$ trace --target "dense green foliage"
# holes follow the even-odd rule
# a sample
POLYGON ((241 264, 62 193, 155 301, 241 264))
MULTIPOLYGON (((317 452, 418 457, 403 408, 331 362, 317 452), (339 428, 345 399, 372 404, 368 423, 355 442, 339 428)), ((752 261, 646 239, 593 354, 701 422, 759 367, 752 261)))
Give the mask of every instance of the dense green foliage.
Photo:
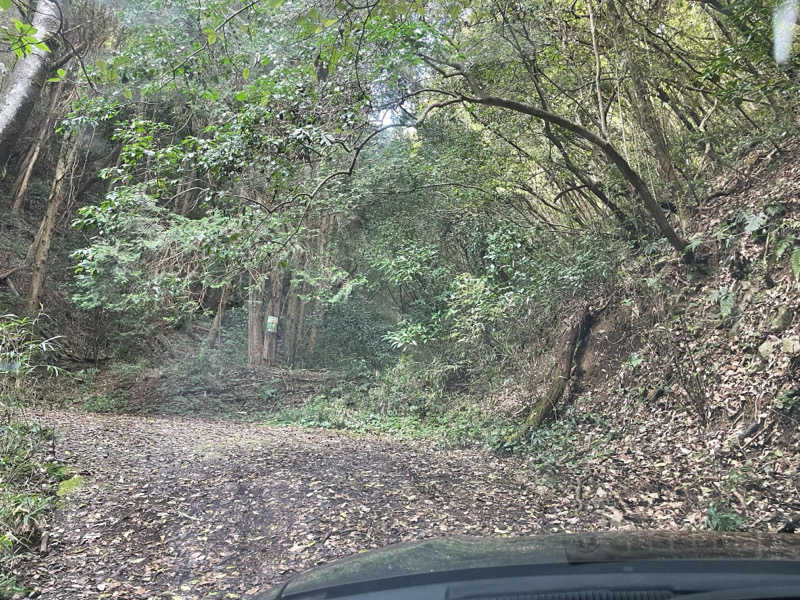
POLYGON ((103 180, 79 201, 74 224, 86 243, 73 253, 72 300, 98 324, 96 347, 110 354, 138 353, 166 330, 217 315, 207 345, 221 344, 217 329, 230 309, 248 311, 233 337, 242 342, 241 361, 380 371, 388 391, 395 376, 406 382, 397 406, 439 406, 453 389, 474 384, 480 393, 522 371, 554 335, 554 323, 581 301, 600 305, 609 295, 624 261, 675 252, 689 262, 703 240, 688 240, 687 222, 706 201, 708 180, 756 142, 779 148, 797 127, 796 58, 781 67, 771 58, 773 2, 534 2, 486 0, 375 2, 268 0, 246 3, 137 0, 124 5, 103 50, 67 77, 76 94, 58 129, 64 141, 90 150, 103 180), (277 317, 277 331, 268 330, 268 317, 277 317))

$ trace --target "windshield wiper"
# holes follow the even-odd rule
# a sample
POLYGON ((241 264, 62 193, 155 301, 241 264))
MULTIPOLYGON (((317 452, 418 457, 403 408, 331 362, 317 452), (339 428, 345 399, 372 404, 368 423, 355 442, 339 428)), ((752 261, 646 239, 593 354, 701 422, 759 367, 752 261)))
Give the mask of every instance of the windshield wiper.
POLYGON ((681 600, 769 600, 796 599, 800 600, 800 586, 776 586, 774 587, 759 587, 747 588, 725 589, 681 595, 677 598, 681 600))

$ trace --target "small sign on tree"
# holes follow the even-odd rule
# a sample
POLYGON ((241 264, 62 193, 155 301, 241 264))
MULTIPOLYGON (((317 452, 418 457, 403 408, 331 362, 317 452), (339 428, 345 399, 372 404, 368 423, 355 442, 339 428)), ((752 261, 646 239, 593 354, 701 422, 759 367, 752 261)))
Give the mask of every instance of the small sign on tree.
POLYGON ((269 333, 276 333, 278 328, 278 317, 274 316, 268 316, 266 323, 266 331, 269 333))

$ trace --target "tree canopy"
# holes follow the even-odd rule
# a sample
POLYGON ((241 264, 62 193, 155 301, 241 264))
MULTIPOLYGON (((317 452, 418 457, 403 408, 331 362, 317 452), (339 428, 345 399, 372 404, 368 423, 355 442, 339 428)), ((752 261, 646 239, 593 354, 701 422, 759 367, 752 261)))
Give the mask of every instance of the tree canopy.
MULTIPOLYGON (((114 324, 116 339, 145 341, 151 333, 202 315, 216 315, 209 340, 227 309, 242 305, 249 313, 248 361, 303 363, 349 359, 380 363, 399 353, 435 351, 456 365, 481 365, 513 355, 524 337, 495 331, 527 319, 526 332, 544 326, 570 297, 592 296, 611 283, 627 248, 666 249, 690 263, 700 242, 687 237, 686 222, 706 200, 710 175, 726 169, 741 148, 758 141, 776 148, 796 127, 797 59, 773 60, 773 21, 782 14, 772 2, 660 1, 655 2, 470 0, 430 1, 271 0, 195 2, 138 0, 117 6, 118 16, 91 31, 81 19, 98 8, 89 3, 73 5, 75 28, 86 32, 83 48, 64 42, 51 59, 48 92, 69 87, 69 102, 54 102, 62 148, 58 164, 72 191, 52 188, 52 221, 65 204, 76 213, 72 223, 86 240, 74 253, 73 301, 114 324), (265 330, 268 315, 278 319, 279 331, 265 330)), ((42 278, 46 266, 50 225, 43 224, 28 258, 42 278)), ((24 24, 43 10, 29 12, 23 3, 12 48, 33 31, 24 24)), ((34 42, 29 56, 44 51, 44 42, 34 42)), ((28 307, 40 301, 34 285, 28 307)), ((4 142, 6 154, 21 150, 4 142)))

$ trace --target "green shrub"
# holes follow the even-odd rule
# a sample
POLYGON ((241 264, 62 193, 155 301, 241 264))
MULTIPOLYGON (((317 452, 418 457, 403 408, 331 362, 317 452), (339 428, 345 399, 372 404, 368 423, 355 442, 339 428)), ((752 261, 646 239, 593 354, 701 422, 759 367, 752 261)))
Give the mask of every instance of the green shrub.
MULTIPOLYGON (((24 597, 27 591, 25 587, 20 585, 12 575, 7 574, 0 572, 0 598, 5 598, 24 597)), ((2 553, 2 537, 0 537, 0 556, 2 553)))
POLYGON ((795 407, 800 406, 800 387, 793 387, 795 388, 790 388, 783 391, 774 399, 774 407, 781 411, 785 411, 787 413, 791 412, 795 407))
POLYGON ((310 316, 309 323, 315 323, 318 331, 317 341, 312 352, 303 354, 303 348, 299 349, 302 361, 310 365, 343 369, 359 368, 362 364, 371 369, 382 368, 396 355, 386 337, 390 325, 386 317, 379 312, 374 304, 364 298, 361 290, 357 290, 347 301, 326 304, 314 315, 310 316))
POLYGON ((273 424, 348 430, 359 433, 387 434, 403 439, 429 439, 448 447, 478 447, 493 448, 496 439, 511 432, 514 426, 511 421, 484 412, 477 406, 444 409, 426 414, 408 412, 401 414, 396 412, 376 410, 370 403, 369 396, 361 394, 362 402, 348 395, 337 397, 320 395, 301 407, 286 409, 273 416, 269 422, 273 424))
MULTIPOLYGON (((48 523, 48 519, 56 489, 59 482, 70 477, 70 470, 47 459, 52 441, 52 431, 34 423, 24 423, 8 419, 0 428, 0 567, 11 558, 18 547, 29 547, 37 542, 48 523)), ((0 581, 0 591, 8 590, 13 584, 13 580, 0 581)))
POLYGON ((82 407, 86 412, 101 413, 112 413, 124 410, 127 404, 119 395, 110 393, 91 393, 83 401, 82 407))
POLYGON ((266 402, 270 402, 275 400, 278 395, 278 390, 274 386, 270 385, 266 385, 262 390, 259 396, 260 399, 266 402))
MULTIPOLYGON (((61 466, 48 461, 53 437, 52 429, 24 420, 19 405, 27 400, 24 394, 32 380, 40 371, 58 373, 58 369, 41 361, 53 347, 54 338, 42 339, 34 331, 39 317, 29 318, 7 314, 0 317, 0 571, 5 571, 9 560, 19 546, 30 546, 37 542, 45 528, 58 482, 70 475, 61 466)), ((0 581, 0 597, 20 593, 21 589, 11 576, 1 576, 0 581)))
POLYGON ((26 493, 13 493, 4 489, 0 494, 0 525, 4 529, 3 537, 6 541, 4 545, 9 549, 14 544, 21 543, 26 545, 36 541, 47 525, 47 517, 52 504, 50 498, 36 494, 26 493))
POLYGON ((722 501, 715 501, 709 507, 707 513, 707 527, 712 530, 722 532, 739 531, 744 523, 744 519, 737 513, 733 512, 729 505, 722 501))
POLYGON ((54 349, 57 337, 43 339, 34 333, 38 320, 43 317, 41 313, 32 318, 10 314, 0 316, 0 409, 7 409, 10 405, 23 399, 24 382, 40 371, 56 374, 60 372, 57 367, 39 362, 42 357, 54 349))

